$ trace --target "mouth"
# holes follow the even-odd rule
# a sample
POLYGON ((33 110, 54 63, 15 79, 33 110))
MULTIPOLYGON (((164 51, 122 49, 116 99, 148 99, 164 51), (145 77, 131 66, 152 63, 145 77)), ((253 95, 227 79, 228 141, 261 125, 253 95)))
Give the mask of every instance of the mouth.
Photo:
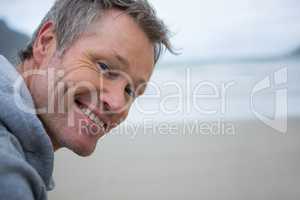
POLYGON ((108 132, 108 125, 105 121, 100 118, 98 114, 94 112, 94 111, 84 104, 78 100, 75 100, 75 103, 82 113, 87 118, 95 124, 105 132, 105 133, 108 132))

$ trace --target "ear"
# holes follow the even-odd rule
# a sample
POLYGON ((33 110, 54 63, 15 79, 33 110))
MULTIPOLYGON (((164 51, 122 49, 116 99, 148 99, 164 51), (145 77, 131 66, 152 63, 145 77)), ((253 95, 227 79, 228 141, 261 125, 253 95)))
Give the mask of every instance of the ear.
POLYGON ((33 58, 36 64, 39 66, 44 62, 52 57, 52 56, 56 50, 57 41, 56 38, 55 32, 54 23, 50 21, 48 21, 41 27, 39 31, 36 39, 33 46, 33 58))

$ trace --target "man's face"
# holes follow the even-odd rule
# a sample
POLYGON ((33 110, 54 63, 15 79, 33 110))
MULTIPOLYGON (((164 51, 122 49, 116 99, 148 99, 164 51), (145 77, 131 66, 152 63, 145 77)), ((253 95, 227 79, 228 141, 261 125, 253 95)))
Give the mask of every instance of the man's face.
POLYGON ((55 147, 66 147, 78 154, 84 156, 90 155, 94 150, 98 139, 117 125, 126 118, 130 107, 133 101, 137 96, 141 95, 152 73, 154 65, 154 50, 153 46, 146 35, 131 17, 116 10, 111 10, 106 12, 101 19, 91 25, 85 33, 65 52, 63 56, 59 56, 55 53, 41 63, 38 69, 47 71, 47 76, 39 75, 32 76, 29 87, 35 102, 37 109, 47 108, 47 112, 41 112, 39 116, 43 123, 55 147))

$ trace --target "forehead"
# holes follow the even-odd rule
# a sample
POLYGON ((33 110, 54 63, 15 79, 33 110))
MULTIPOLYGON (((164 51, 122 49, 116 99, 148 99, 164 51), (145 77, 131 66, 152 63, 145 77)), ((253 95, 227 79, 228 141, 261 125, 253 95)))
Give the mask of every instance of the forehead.
POLYGON ((111 57, 120 61, 125 61, 122 63, 127 63, 129 72, 133 73, 137 75, 144 76, 144 79, 149 79, 153 69, 154 65, 154 46, 140 27, 134 20, 132 17, 122 11, 113 9, 106 11, 102 14, 100 19, 97 20, 89 26, 86 32, 82 35, 81 40, 85 40, 86 44, 85 48, 92 52, 97 53, 104 56, 111 57))

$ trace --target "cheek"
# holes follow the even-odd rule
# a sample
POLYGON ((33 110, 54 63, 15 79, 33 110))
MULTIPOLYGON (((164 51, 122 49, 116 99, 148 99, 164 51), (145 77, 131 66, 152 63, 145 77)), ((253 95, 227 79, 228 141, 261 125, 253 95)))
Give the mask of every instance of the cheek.
POLYGON ((87 67, 78 67, 76 68, 75 68, 64 76, 63 81, 66 83, 71 85, 76 88, 76 93, 82 93, 88 91, 95 91, 99 86, 103 82, 98 72, 87 67))
POLYGON ((122 112, 120 117, 119 118, 119 119, 122 123, 125 119, 126 121, 126 117, 127 118, 132 105, 131 103, 126 110, 123 111, 125 112, 122 112))
POLYGON ((38 107, 44 106, 47 105, 48 97, 48 88, 49 90, 48 84, 48 80, 46 76, 34 76, 33 78, 32 76, 31 83, 30 88, 29 88, 35 103, 38 107))

